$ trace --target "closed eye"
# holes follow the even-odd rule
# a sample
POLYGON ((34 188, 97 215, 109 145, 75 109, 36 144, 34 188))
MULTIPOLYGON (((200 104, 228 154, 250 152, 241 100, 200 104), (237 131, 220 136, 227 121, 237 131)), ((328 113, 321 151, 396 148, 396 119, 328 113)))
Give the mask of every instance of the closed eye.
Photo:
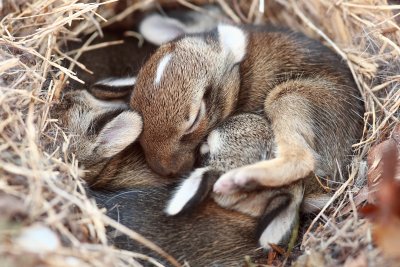
POLYGON ((204 100, 203 100, 198 111, 194 120, 193 121, 193 122, 185 132, 185 134, 188 134, 192 132, 197 129, 198 126, 201 120, 205 114, 205 104, 204 100))

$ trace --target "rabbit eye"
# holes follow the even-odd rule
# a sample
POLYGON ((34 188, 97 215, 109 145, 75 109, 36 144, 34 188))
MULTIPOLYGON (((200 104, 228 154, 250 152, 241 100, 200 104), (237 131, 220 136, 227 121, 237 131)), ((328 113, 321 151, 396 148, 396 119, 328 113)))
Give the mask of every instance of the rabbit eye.
POLYGON ((200 108, 199 108, 195 118, 193 121, 193 122, 185 132, 185 134, 188 134, 192 132, 197 129, 198 126, 201 120, 205 114, 205 104, 204 99, 201 103, 200 108))

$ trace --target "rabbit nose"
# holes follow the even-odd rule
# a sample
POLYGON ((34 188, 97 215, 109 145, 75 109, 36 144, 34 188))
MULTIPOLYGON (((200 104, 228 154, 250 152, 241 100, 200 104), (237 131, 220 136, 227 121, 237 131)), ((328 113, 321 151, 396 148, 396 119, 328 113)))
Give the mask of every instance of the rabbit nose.
POLYGON ((156 161, 151 163, 149 162, 150 167, 158 174, 162 176, 169 176, 173 175, 173 173, 168 167, 161 164, 160 163, 159 161, 156 161))
POLYGON ((170 160, 151 160, 151 162, 148 162, 151 168, 158 174, 162 176, 167 176, 169 177, 178 175, 186 172, 190 170, 192 167, 194 163, 193 157, 189 156, 184 156, 186 157, 177 156, 179 157, 174 157, 170 160))

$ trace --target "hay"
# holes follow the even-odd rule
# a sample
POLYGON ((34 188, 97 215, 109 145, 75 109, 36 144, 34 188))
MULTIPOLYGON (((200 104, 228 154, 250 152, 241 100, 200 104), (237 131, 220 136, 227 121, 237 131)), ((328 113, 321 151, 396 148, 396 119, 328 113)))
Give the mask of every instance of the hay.
POLYGON ((72 137, 64 134, 49 113, 50 102, 56 101, 68 78, 83 82, 70 70, 74 67, 65 68, 60 64, 63 56, 75 63, 81 52, 73 59, 61 53, 59 48, 66 40, 74 38, 91 26, 99 29, 97 20, 105 21, 96 11, 100 4, 78 3, 74 1, 34 1, 15 8, 20 10, 3 16, 1 23, 1 91, 0 100, 2 121, 0 125, 1 148, 0 169, 1 180, 0 185, 0 212, 9 216, 2 218, 1 231, 0 257, 7 260, 7 265, 13 266, 62 265, 66 264, 82 266, 140 266, 134 259, 144 259, 160 266, 155 260, 138 253, 118 250, 108 245, 104 225, 110 225, 134 239, 140 241, 169 259, 175 265, 179 265, 159 248, 133 232, 104 215, 86 195, 84 187, 79 177, 81 173, 75 160, 66 160, 73 158, 66 149, 72 137), (36 246, 30 247, 26 243, 39 241, 28 237, 34 234, 43 234, 43 229, 49 233, 36 246), (11 219, 17 219, 18 223, 9 224, 11 219), (54 245, 46 247, 48 241, 54 245))
MULTIPOLYGON (((70 79, 83 82, 71 71, 75 65, 85 70, 78 58, 84 50, 97 48, 90 45, 90 40, 79 50, 65 54, 59 49, 66 41, 75 39, 81 34, 102 34, 101 27, 123 22, 141 9, 150 7, 155 1, 125 1, 128 7, 117 13, 118 5, 115 1, 104 1, 100 4, 71 0, 39 0, 33 1, 11 0, 1 3, 0 42, 0 198, 0 256, 5 266, 139 266, 135 259, 144 259, 157 264, 154 260, 138 253, 118 250, 108 245, 104 226, 111 225, 134 239, 146 240, 107 217, 86 195, 80 176, 82 171, 67 149, 69 143, 73 137, 63 133, 49 112, 50 104, 58 99, 63 88, 70 79), (25 237, 38 231, 46 235, 51 245, 28 246, 25 237), (64 58, 72 63, 67 68, 61 64, 64 58)), ((357 260, 380 266, 385 262, 380 253, 371 242, 371 225, 357 215, 357 207, 366 198, 361 194, 366 191, 366 166, 364 160, 370 148, 388 137, 399 122, 400 90, 400 48, 399 5, 390 5, 384 0, 333 1, 325 0, 284 0, 266 1, 264 11, 260 6, 261 1, 217 0, 227 14, 233 21, 261 23, 267 21, 275 24, 286 25, 324 42, 331 47, 349 64, 366 105, 364 133, 361 141, 353 146, 357 153, 345 183, 341 185, 330 202, 336 206, 329 205, 315 218, 303 237, 302 246, 305 251, 297 262, 298 266, 334 266, 345 263, 349 266, 357 260)), ((189 2, 185 0, 176 0, 181 4, 203 12, 197 5, 205 1, 189 2)), ((157 1, 161 4, 170 4, 170 1, 157 1)))

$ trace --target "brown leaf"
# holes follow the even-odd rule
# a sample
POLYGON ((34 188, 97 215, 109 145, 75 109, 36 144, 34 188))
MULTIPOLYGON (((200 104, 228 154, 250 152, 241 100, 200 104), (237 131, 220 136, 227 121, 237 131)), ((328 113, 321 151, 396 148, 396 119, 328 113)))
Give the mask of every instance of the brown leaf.
POLYGON ((280 254, 281 255, 286 255, 286 251, 281 247, 275 244, 270 243, 269 245, 271 246, 272 250, 273 250, 280 254))
MULTIPOLYGON (((368 154, 367 162, 369 167, 368 176, 368 186, 369 190, 368 201, 370 203, 376 203, 378 196, 377 190, 378 191, 380 187, 380 182, 383 177, 391 181, 396 180, 400 181, 400 126, 397 126, 393 132, 391 138, 373 147, 368 154)), ((380 195, 385 199, 385 194, 381 193, 380 195)))
POLYGON ((370 208, 365 208, 366 214, 377 216, 382 222, 393 215, 400 217, 400 200, 398 197, 400 193, 400 179, 395 179, 395 177, 399 175, 400 170, 399 163, 399 155, 398 146, 394 139, 390 139, 375 147, 371 152, 368 158, 370 168, 368 180, 369 184, 370 194, 373 195, 373 203, 376 203, 378 209, 373 211, 372 213, 370 208), (380 181, 379 183, 375 183, 375 181, 380 181))
POLYGON ((359 211, 374 221, 373 234, 374 240, 378 246, 383 252, 387 256, 400 259, 400 197, 400 142, 399 144, 400 136, 400 128, 397 126, 392 135, 391 139, 387 140, 376 146, 370 152, 368 158, 368 163, 370 168, 368 176, 368 183, 372 200, 376 205, 367 205, 359 211))
POLYGON ((374 221, 378 218, 379 213, 379 209, 376 205, 372 204, 367 204, 359 209, 359 212, 363 215, 369 218, 374 221))
POLYGON ((383 217, 382 220, 385 220, 385 218, 389 218, 393 215, 400 217, 400 198, 398 197, 400 194, 400 179, 396 179, 396 176, 399 176, 400 169, 399 166, 399 154, 398 146, 393 138, 385 144, 382 157, 383 166, 382 173, 382 183, 378 193, 379 205, 383 217))
POLYGON ((389 223, 379 223, 374 225, 373 232, 373 236, 376 243, 386 256, 393 258, 397 258, 400 259, 400 218, 392 218, 389 223))
POLYGON ((272 265, 277 256, 277 252, 273 250, 269 250, 268 253, 267 263, 268 265, 272 265))

